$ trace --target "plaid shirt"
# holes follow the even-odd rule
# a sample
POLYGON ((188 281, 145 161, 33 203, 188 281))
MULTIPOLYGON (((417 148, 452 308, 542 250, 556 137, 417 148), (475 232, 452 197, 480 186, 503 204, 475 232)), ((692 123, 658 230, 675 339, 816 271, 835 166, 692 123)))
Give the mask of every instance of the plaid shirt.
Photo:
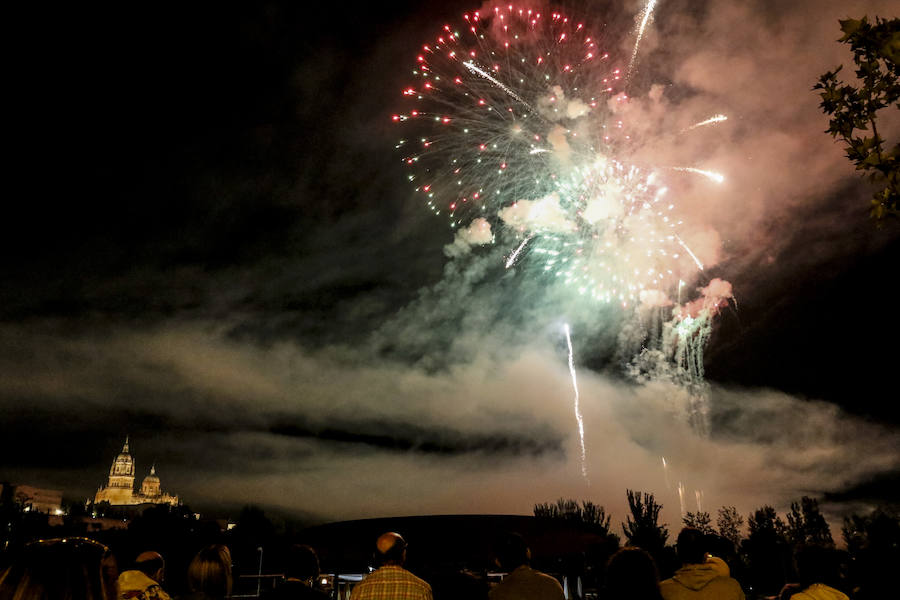
POLYGON ((365 579, 354 587, 351 594, 351 600, 432 600, 432 594, 431 585, 399 566, 393 565, 386 565, 369 574, 365 579))

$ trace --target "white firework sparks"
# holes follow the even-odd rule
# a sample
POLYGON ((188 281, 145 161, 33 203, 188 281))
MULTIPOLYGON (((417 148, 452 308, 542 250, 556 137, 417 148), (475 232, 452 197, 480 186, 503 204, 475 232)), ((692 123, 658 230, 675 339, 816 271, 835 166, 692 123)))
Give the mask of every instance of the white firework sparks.
POLYGON ((718 114, 699 122, 692 125, 682 130, 682 134, 695 129, 701 127, 711 125, 729 120, 727 116, 722 114, 718 114))
MULTIPOLYGON (((675 237, 678 242, 694 261, 699 270, 704 270, 704 266, 701 262, 689 247, 680 237, 676 235, 675 237)), ((683 287, 684 283, 683 281, 679 281, 679 303, 680 299, 681 288, 683 287)))
POLYGON ((534 236, 533 234, 526 237, 511 255, 510 255, 505 264, 505 268, 508 269, 512 267, 515 263, 517 258, 521 252, 527 244, 534 236))
POLYGON ((672 170, 697 174, 705 177, 710 180, 720 184, 724 182, 724 175, 713 171, 690 167, 671 167, 672 170))
POLYGON ((640 44, 643 38, 644 32, 654 10, 656 2, 656 0, 648 0, 642 12, 642 16, 640 24, 637 31, 636 39, 627 71, 629 76, 632 75, 638 54, 640 44))
POLYGON ((568 350, 568 363, 574 391, 574 410, 578 426, 581 456, 581 464, 582 476, 589 483, 587 471, 585 439, 584 434, 584 423, 580 408, 580 397, 577 382, 573 356, 573 350, 570 332, 570 327, 567 322, 564 327, 568 350))

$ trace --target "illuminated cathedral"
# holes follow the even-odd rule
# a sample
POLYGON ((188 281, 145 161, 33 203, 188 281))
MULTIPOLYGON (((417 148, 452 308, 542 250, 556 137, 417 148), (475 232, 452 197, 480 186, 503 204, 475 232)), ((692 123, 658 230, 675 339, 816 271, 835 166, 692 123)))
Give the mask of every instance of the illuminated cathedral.
POLYGON ((161 492, 160 480, 155 471, 155 464, 151 468, 149 474, 143 479, 139 493, 134 488, 135 472, 135 465, 134 460, 129 451, 129 443, 127 437, 123 448, 113 462, 110 471, 107 485, 99 488, 95 496, 95 503, 107 502, 111 505, 163 504, 178 505, 178 495, 173 495, 161 492))

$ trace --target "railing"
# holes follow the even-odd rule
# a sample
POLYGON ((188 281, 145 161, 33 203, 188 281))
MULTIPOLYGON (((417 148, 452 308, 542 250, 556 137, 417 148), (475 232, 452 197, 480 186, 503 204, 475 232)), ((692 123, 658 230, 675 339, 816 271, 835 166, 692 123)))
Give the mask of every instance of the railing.
MULTIPOLYGON (((258 598, 277 587, 278 583, 283 579, 283 574, 253 574, 239 576, 235 586, 235 592, 230 598, 240 599, 258 598)), ((352 588, 364 578, 366 574, 344 574, 324 573, 319 575, 318 587, 329 594, 332 600, 350 600, 352 588)), ((574 599, 596 597, 593 593, 583 591, 581 577, 576 577, 574 581, 570 581, 568 577, 562 576, 562 582, 565 598, 569 600, 574 599)), ((486 574, 489 581, 495 584, 501 582, 505 573, 491 572, 486 574)))
MULTIPOLYGON (((283 574, 251 574, 249 575, 240 575, 235 583, 235 588, 231 598, 238 599, 258 598, 277 587, 278 583, 283 579, 283 574)), ((364 574, 335 574, 325 573, 319 575, 318 587, 328 593, 333 600, 349 600, 352 588, 363 579, 364 574)))

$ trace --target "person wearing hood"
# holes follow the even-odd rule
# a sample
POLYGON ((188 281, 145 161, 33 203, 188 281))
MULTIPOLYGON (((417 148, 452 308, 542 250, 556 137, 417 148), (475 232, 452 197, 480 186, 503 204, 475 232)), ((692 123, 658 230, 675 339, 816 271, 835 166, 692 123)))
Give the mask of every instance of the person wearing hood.
POLYGON ((163 557, 158 552, 146 551, 136 557, 133 569, 124 571, 118 576, 119 600, 170 600, 169 596, 161 587, 164 578, 165 566, 163 557))
POLYGON ((745 595, 738 582, 723 572, 721 561, 709 561, 705 551, 704 536, 698 529, 686 527, 679 534, 676 545, 677 554, 682 565, 675 573, 673 577, 660 582, 660 589, 664 600, 745 600, 745 595))
POLYGON ((848 600, 848 595, 829 585, 835 583, 840 571, 834 550, 818 546, 803 546, 796 551, 794 559, 799 579, 799 586, 803 590, 790 595, 790 600, 848 600))

